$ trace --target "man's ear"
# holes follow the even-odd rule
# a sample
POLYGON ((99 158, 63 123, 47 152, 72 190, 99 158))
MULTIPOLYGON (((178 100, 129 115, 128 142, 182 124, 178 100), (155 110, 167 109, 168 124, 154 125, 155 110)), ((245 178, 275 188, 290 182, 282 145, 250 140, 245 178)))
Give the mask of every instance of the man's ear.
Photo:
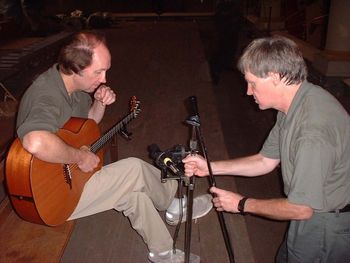
POLYGON ((279 74, 275 72, 269 72, 268 75, 272 80, 274 85, 276 86, 277 85, 280 83, 281 79, 279 74))

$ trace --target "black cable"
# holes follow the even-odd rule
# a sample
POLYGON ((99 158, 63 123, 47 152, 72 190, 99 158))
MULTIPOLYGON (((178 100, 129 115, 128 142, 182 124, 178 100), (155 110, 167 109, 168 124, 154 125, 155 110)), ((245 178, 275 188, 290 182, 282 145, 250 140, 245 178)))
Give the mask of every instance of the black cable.
POLYGON ((180 176, 178 187, 179 206, 180 211, 178 225, 177 223, 173 238, 173 251, 175 254, 176 250, 176 243, 178 236, 181 225, 182 220, 183 216, 183 203, 182 184, 183 180, 180 176))

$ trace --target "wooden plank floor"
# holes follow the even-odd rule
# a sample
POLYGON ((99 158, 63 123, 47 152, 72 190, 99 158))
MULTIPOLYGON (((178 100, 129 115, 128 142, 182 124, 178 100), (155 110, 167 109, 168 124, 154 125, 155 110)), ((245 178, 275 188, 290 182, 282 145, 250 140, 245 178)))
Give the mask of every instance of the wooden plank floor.
POLYGON ((27 222, 18 217, 16 213, 12 209, 9 201, 6 197, 0 204, 0 212, 1 216, 0 225, 0 262, 7 263, 37 263, 41 262, 50 263, 54 263, 58 262, 63 253, 65 247, 68 241, 70 234, 74 227, 74 222, 71 221, 57 227, 49 227, 27 222))

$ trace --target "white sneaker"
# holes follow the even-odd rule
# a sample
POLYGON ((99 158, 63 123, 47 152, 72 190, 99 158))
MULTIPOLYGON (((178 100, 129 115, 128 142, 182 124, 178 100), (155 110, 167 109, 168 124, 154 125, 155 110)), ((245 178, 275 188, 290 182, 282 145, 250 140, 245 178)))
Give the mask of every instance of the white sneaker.
MULTIPOLYGON (((175 253, 174 254, 173 250, 157 254, 151 253, 153 252, 149 253, 148 258, 149 262, 156 263, 184 263, 185 259, 185 253, 182 251, 178 249, 177 248, 175 253)), ((200 263, 200 257, 197 255, 190 253, 190 257, 189 262, 192 263, 200 263)))
MULTIPOLYGON (((209 194, 204 194, 193 199, 193 208, 192 219, 197 219, 204 216, 209 213, 213 206, 212 201, 212 196, 209 194)), ((175 198, 172 203, 169 207, 166 212, 166 222, 170 225, 177 225, 179 220, 180 214, 179 203, 179 199, 175 198)), ((186 221, 187 201, 186 197, 184 197, 183 200, 183 212, 182 223, 186 221)))

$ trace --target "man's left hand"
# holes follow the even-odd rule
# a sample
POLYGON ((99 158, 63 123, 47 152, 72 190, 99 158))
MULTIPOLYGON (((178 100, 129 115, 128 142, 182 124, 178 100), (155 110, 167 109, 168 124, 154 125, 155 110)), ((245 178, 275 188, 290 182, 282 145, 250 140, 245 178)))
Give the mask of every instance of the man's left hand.
POLYGON ((103 85, 101 85, 96 91, 94 94, 94 96, 95 100, 99 101, 103 106, 109 105, 115 102, 116 98, 116 94, 115 93, 110 87, 103 85))
POLYGON ((238 202, 244 197, 236 193, 220 189, 215 187, 211 187, 210 190, 211 193, 215 194, 215 196, 213 199, 213 203, 216 208, 217 211, 223 211, 235 213, 239 213, 238 208, 237 210, 238 204, 238 202))

